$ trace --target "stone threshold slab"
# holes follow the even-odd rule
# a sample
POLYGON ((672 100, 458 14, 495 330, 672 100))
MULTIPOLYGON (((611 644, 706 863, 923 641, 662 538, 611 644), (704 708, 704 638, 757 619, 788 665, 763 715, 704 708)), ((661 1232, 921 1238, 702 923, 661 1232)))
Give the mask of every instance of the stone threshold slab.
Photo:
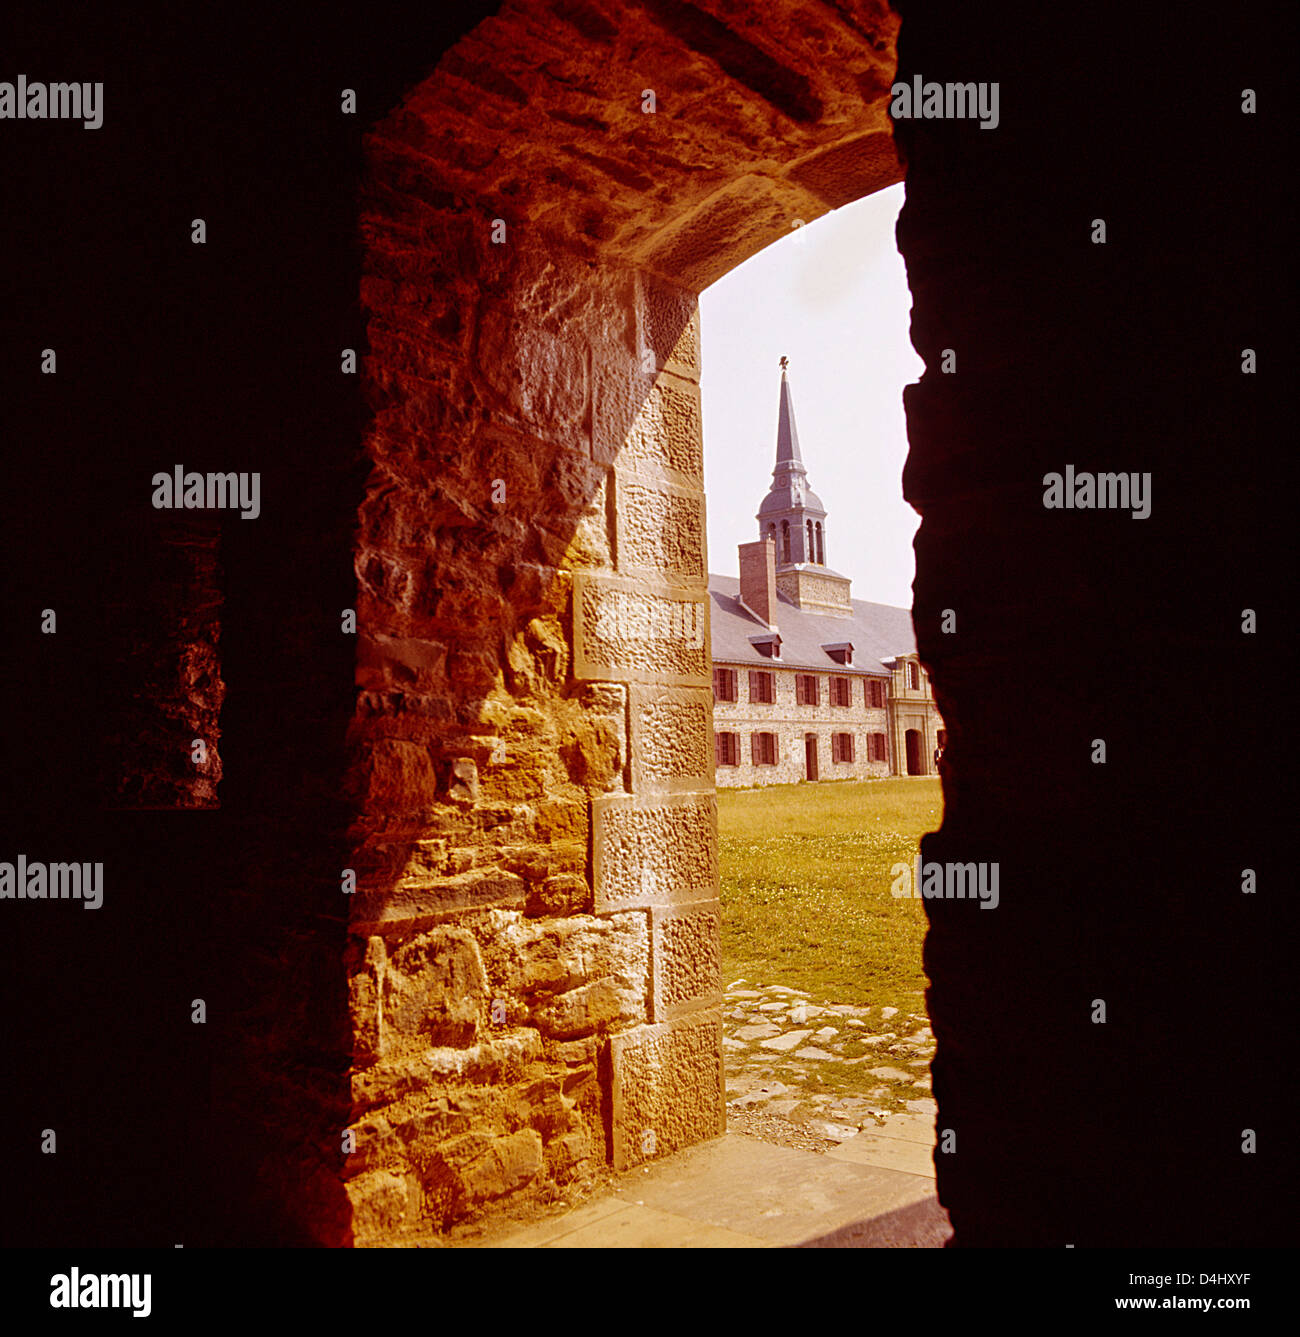
MULTIPOLYGON (((850 1158, 781 1147, 730 1133, 628 1173, 611 1194, 549 1221, 503 1236, 485 1247, 657 1248, 662 1247, 940 1247, 949 1227, 934 1195, 933 1180, 926 1175, 850 1158)), ((895 1139, 896 1147, 916 1147, 912 1155, 929 1154, 927 1148, 895 1139)))

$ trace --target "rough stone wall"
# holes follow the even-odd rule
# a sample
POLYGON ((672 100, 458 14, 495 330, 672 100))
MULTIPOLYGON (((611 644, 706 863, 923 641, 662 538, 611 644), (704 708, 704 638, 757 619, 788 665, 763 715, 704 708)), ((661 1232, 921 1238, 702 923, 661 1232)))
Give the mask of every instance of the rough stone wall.
POLYGON ((759 786, 798 782, 806 779, 805 734, 817 732, 820 779, 882 778, 891 774, 888 709, 865 706, 862 676, 847 675, 851 684, 850 707, 830 705, 830 682, 832 674, 818 674, 821 705, 796 705, 796 669, 772 669, 776 700, 770 705, 748 700, 748 666, 736 666, 739 701, 714 703, 714 731, 739 733, 739 765, 716 766, 716 781, 719 787, 759 786), (775 732, 778 736, 778 759, 775 765, 753 765, 750 738, 753 732, 775 732), (832 762, 832 734, 850 732, 855 738, 854 762, 832 762), (885 734, 887 759, 879 762, 870 761, 870 734, 885 734))
POLYGON ((716 948, 679 962, 664 928, 695 906, 700 941, 717 943, 715 868, 687 877, 679 865, 712 845, 702 533, 696 311, 692 295, 614 265, 597 270, 523 232, 494 248, 490 218, 448 208, 441 216, 380 191, 367 221, 375 464, 360 535, 356 898, 351 909, 356 1153, 347 1162, 357 1242, 377 1242, 445 1226, 504 1193, 565 1181, 594 1161, 631 1162, 720 1131, 716 948), (430 229, 449 239, 446 284, 467 272, 488 276, 488 293, 462 293, 457 327, 435 340, 423 320, 430 229), (716 1060, 667 1073, 648 1057, 687 1044, 716 1060), (631 461, 608 467, 629 434, 639 445, 631 461), (641 375, 641 348, 653 349, 659 377, 641 375), (664 1028, 666 1015, 691 1011, 699 1015, 664 1028))
POLYGON ((883 7, 801 9, 763 20, 658 0, 645 5, 511 3, 469 35, 371 136, 364 222, 373 470, 358 532, 358 704, 352 732, 356 892, 349 919, 354 1151, 344 1161, 355 1243, 382 1243, 439 1229, 515 1191, 539 1192, 605 1160, 624 1167, 718 1133, 723 1129, 716 855, 696 290, 792 227, 898 177, 884 109, 894 22, 883 7))

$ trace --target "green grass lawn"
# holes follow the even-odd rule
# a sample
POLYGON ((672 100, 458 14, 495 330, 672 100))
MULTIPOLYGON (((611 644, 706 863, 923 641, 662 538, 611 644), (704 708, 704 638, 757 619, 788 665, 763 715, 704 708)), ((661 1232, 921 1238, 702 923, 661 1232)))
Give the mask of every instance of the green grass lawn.
POLYGON ((941 783, 935 778, 770 786, 759 790, 719 790, 723 984, 740 977, 759 984, 781 984, 811 992, 813 1000, 865 1006, 896 1006, 924 1012, 922 943, 927 924, 922 900, 892 897, 890 866, 915 861, 920 835, 939 827, 942 815, 941 783))

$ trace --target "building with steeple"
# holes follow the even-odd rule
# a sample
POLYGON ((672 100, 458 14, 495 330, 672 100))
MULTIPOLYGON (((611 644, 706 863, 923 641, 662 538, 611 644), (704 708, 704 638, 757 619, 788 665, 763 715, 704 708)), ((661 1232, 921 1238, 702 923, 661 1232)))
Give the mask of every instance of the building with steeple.
POLYGON ((827 565, 828 511, 810 486, 797 431, 786 357, 781 359, 776 455, 771 484, 758 509, 758 540, 739 546, 739 578, 709 575, 714 693, 716 781, 720 787, 828 779, 936 774, 935 753, 946 744, 946 735, 916 651, 909 610, 852 599, 850 579, 827 565))

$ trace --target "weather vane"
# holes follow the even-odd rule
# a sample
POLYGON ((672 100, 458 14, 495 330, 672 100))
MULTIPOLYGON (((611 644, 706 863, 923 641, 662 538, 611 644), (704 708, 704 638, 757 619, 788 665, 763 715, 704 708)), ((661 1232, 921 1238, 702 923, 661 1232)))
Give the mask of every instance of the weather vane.
POLYGON ((787 368, 788 364, 788 357, 782 356, 779 361, 779 365, 783 371, 787 368))

